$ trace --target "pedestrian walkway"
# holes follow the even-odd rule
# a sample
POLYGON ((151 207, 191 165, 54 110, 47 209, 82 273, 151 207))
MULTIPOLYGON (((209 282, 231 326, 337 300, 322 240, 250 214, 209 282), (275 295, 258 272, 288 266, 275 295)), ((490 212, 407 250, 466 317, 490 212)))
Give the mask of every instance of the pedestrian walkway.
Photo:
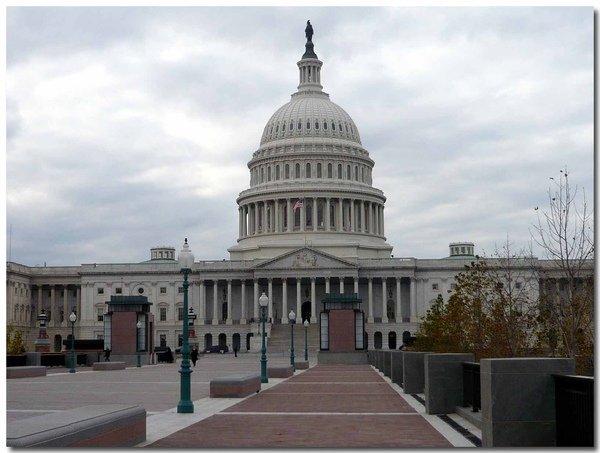
POLYGON ((285 380, 270 384, 259 393, 244 399, 234 400, 212 400, 212 410, 202 411, 209 401, 204 401, 196 407, 196 420, 187 419, 189 425, 153 442, 150 438, 143 446, 166 448, 394 448, 473 446, 470 442, 436 417, 426 416, 411 397, 401 394, 398 388, 369 365, 319 365, 285 380))

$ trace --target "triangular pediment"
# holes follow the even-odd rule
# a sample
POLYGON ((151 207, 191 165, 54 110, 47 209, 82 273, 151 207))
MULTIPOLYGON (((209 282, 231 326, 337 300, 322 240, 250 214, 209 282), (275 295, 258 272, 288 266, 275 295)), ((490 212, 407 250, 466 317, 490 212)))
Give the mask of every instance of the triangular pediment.
POLYGON ((357 264, 347 260, 307 247, 302 247, 296 250, 288 252, 257 265, 254 269, 325 269, 329 268, 342 269, 357 269, 357 264))

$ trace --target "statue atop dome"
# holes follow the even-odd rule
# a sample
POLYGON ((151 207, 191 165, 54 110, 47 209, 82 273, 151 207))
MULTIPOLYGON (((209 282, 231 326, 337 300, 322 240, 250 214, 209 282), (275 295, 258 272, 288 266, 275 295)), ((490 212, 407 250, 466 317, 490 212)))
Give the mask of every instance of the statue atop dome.
POLYGON ((310 25, 310 20, 308 20, 307 23, 307 25, 305 29, 305 34, 308 42, 312 42, 313 30, 311 23, 310 25))
POLYGON ((310 20, 308 20, 307 25, 305 29, 305 34, 307 41, 305 45, 305 52, 302 57, 302 59, 318 59, 318 58, 314 51, 314 44, 312 43, 313 29, 312 25, 310 24, 310 20))

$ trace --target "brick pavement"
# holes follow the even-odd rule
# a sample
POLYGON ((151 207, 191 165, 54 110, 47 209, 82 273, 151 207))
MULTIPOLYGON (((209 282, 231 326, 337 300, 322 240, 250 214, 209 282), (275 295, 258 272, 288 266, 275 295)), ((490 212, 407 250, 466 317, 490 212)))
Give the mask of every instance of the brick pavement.
POLYGON ((415 447, 452 447, 451 443, 420 414, 407 403, 377 372, 367 365, 328 365, 314 367, 202 420, 148 445, 152 447, 169 448, 175 447, 188 448, 390 448, 415 447))

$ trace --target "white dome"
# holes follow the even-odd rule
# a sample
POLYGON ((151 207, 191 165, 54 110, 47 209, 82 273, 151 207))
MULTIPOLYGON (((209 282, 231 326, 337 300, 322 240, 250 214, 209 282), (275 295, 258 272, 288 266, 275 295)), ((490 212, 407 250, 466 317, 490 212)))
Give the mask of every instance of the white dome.
POLYGON ((315 91, 299 92, 292 95, 291 101, 281 107, 272 115, 264 129, 260 145, 281 139, 296 138, 306 138, 310 137, 321 138, 325 137, 343 139, 361 144, 359 132, 354 122, 347 112, 330 100, 326 93, 315 91))

